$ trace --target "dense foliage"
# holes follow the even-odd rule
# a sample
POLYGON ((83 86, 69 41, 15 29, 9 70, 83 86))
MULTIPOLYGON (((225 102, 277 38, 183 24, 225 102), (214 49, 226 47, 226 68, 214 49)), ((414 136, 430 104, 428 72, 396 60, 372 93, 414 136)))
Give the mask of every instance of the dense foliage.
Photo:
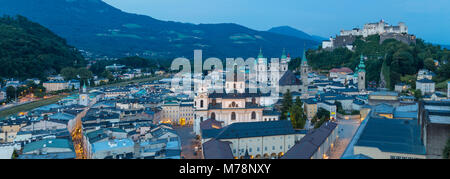
POLYGON ((446 159, 450 159, 450 137, 447 141, 446 145, 443 151, 443 158, 446 159))
POLYGON ((315 117, 314 116, 311 122, 315 125, 314 126, 315 129, 320 127, 321 125, 330 120, 330 113, 326 110, 323 108, 319 108, 317 113, 315 117))
POLYGON ((156 70, 165 69, 159 63, 157 60, 151 60, 139 57, 125 57, 127 58, 123 58, 116 60, 106 60, 98 61, 90 67, 90 70, 95 74, 100 75, 105 72, 105 67, 111 65, 115 64, 119 65, 125 65, 127 69, 128 68, 138 68, 144 70, 142 71, 152 72, 156 70))
POLYGON ((21 16, 13 17, 5 16, 0 18, 0 65, 1 63, 0 77, 9 78, 13 77, 21 79, 32 78, 44 78, 51 74, 58 73, 62 68, 70 66, 81 66, 85 65, 85 61, 79 52, 75 49, 67 45, 65 40, 57 36, 44 27, 36 23, 32 22, 21 16))
POLYGON ((280 120, 286 120, 290 119, 292 124, 294 128, 298 129, 302 129, 305 127, 306 121, 306 116, 303 109, 303 103, 298 96, 296 99, 294 104, 291 92, 288 90, 283 96, 282 104, 281 107, 280 112, 281 110, 280 120))
POLYGON ((366 38, 358 37, 354 43, 355 49, 351 51, 345 48, 339 48, 332 51, 320 50, 314 50, 308 51, 308 63, 315 69, 324 69, 328 70, 335 67, 347 67, 354 69, 358 64, 361 53, 366 57, 365 61, 367 74, 366 79, 369 81, 374 81, 378 84, 383 81, 386 87, 392 89, 395 84, 402 81, 413 85, 414 80, 409 80, 405 81, 401 78, 414 75, 421 69, 426 68, 436 73, 438 75, 433 79, 437 82, 441 82, 450 78, 450 65, 448 62, 450 59, 450 51, 434 45, 425 43, 422 39, 417 39, 416 44, 408 44, 392 39, 386 40, 380 45, 380 38, 377 34, 366 38), (440 65, 436 66, 434 60, 438 61, 440 65), (383 75, 384 80, 379 77, 383 75))

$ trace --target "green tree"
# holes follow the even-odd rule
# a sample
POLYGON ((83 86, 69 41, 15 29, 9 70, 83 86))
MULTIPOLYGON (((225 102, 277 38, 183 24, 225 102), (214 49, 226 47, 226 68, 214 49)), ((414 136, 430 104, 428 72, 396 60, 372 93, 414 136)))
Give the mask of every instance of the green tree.
POLYGON ((447 141, 446 145, 443 151, 443 158, 446 159, 450 159, 450 137, 447 141))
POLYGON ((297 97, 294 104, 290 109, 289 111, 291 115, 291 120, 293 127, 299 129, 303 129, 306 123, 306 116, 303 109, 303 104, 299 97, 297 97))
POLYGON ((63 68, 60 73, 64 78, 65 80, 69 80, 76 79, 78 74, 78 70, 72 67, 65 67, 67 68, 63 68))
POLYGON ((343 109, 342 103, 338 101, 335 102, 335 103, 337 107, 337 112, 341 114, 345 114, 345 111, 343 109))
POLYGON ((114 79, 114 77, 112 73, 108 70, 104 70, 101 75, 102 77, 108 79, 109 81, 113 81, 114 79))
POLYGON ((12 159, 17 159, 19 156, 17 150, 14 149, 12 156, 12 159))
POLYGON ((320 121, 319 119, 314 125, 315 130, 316 129, 323 125, 326 121, 329 121, 325 119, 327 118, 323 117, 321 119, 320 117, 320 121))
POLYGON ((12 86, 8 86, 6 89, 6 95, 8 100, 15 100, 17 94, 17 90, 16 88, 12 86))
POLYGON ((90 80, 90 86, 93 87, 95 86, 95 81, 92 77, 90 80))
POLYGON ((281 109, 281 113, 280 120, 287 120, 289 110, 292 106, 293 104, 292 100, 292 96, 289 90, 283 95, 283 97, 281 109))
POLYGON ((314 128, 318 128, 325 122, 330 120, 330 112, 326 110, 323 108, 319 108, 317 113, 313 120, 314 120, 313 125, 314 123, 314 128))
POLYGON ((419 89, 415 90, 413 90, 414 97, 419 101, 421 98, 422 100, 423 95, 422 97, 422 91, 419 89))
POLYGON ((433 71, 437 71, 435 70, 437 69, 434 61, 432 58, 426 58, 424 61, 424 67, 429 70, 433 71))
POLYGON ((77 70, 79 72, 77 72, 80 77, 81 80, 87 81, 87 80, 92 78, 93 77, 93 73, 89 70, 86 68, 82 67, 77 70))

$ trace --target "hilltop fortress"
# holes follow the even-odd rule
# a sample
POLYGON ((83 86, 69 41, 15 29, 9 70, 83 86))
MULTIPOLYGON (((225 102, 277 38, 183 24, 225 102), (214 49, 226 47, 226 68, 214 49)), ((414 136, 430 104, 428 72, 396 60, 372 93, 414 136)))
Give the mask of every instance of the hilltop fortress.
POLYGON ((341 29, 340 36, 351 36, 349 35, 357 36, 361 36, 366 37, 372 35, 378 34, 379 35, 386 33, 398 33, 396 34, 408 33, 408 27, 404 24, 406 23, 400 22, 399 21, 398 26, 394 26, 390 25, 383 20, 379 22, 375 23, 371 23, 365 24, 363 29, 355 28, 351 30, 342 30, 341 29))
POLYGON ((380 43, 388 39, 394 39, 408 44, 415 43, 416 37, 413 35, 408 34, 408 27, 403 22, 399 22, 397 26, 390 25, 383 20, 376 23, 369 23, 364 25, 363 29, 355 28, 351 30, 341 30, 339 37, 337 34, 336 38, 330 38, 329 40, 323 41, 322 46, 323 49, 328 49, 330 50, 341 47, 345 47, 352 51, 353 48, 353 43, 358 36, 367 37, 371 35, 380 35, 380 43))

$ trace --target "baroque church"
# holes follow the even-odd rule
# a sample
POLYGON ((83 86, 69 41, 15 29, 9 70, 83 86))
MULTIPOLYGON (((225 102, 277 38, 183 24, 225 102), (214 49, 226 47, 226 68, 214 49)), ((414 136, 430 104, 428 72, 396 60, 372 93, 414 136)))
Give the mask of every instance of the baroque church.
MULTIPOLYGON (((245 69, 241 69, 236 66, 233 69, 233 80, 226 81, 224 87, 225 93, 208 92, 208 88, 214 88, 214 86, 209 86, 203 85, 195 92, 194 103, 194 132, 200 135, 200 123, 209 119, 221 122, 223 126, 227 126, 233 123, 242 122, 251 122, 272 121, 279 120, 279 113, 273 109, 274 104, 281 98, 284 88, 295 86, 299 92, 302 84, 298 79, 294 80, 294 86, 290 81, 293 74, 288 68, 288 64, 291 60, 289 55, 283 50, 279 63, 268 63, 261 50, 255 61, 254 69, 256 73, 250 73, 250 69, 247 65, 245 69), (274 89, 280 86, 275 96, 269 92, 261 92, 260 88, 261 82, 266 84, 268 88, 274 89), (238 71, 244 71, 245 78, 238 78, 238 71), (249 91, 253 88, 256 89, 256 93, 249 91), (256 78, 256 82, 252 80, 256 78), (288 82, 284 81, 285 78, 288 82)), ((308 81, 309 66, 304 56, 302 63, 302 80, 306 85, 308 81)))

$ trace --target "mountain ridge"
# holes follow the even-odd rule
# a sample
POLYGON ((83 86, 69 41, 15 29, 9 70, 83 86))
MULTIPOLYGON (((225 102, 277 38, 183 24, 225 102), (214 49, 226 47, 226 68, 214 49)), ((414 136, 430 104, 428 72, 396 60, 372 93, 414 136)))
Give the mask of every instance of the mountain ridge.
POLYGON ((0 8, 0 14, 14 15, 19 14, 43 25, 62 37, 66 38, 69 43, 77 48, 91 52, 99 56, 122 57, 136 55, 151 58, 174 58, 182 56, 189 58, 193 56, 193 50, 202 48, 204 57, 214 56, 219 58, 228 57, 255 57, 261 47, 266 57, 281 57, 282 49, 286 49, 292 56, 300 56, 304 48, 315 48, 320 44, 316 41, 300 39, 289 36, 254 30, 234 23, 210 24, 197 24, 158 20, 149 16, 127 13, 100 0, 42 0, 38 1, 30 0, 18 0, 12 1, 0 0, 3 5, 0 8))
POLYGON ((284 35, 295 37, 302 39, 315 41, 319 43, 326 39, 324 38, 316 35, 312 35, 287 25, 286 26, 282 26, 274 27, 268 30, 268 32, 284 35))

